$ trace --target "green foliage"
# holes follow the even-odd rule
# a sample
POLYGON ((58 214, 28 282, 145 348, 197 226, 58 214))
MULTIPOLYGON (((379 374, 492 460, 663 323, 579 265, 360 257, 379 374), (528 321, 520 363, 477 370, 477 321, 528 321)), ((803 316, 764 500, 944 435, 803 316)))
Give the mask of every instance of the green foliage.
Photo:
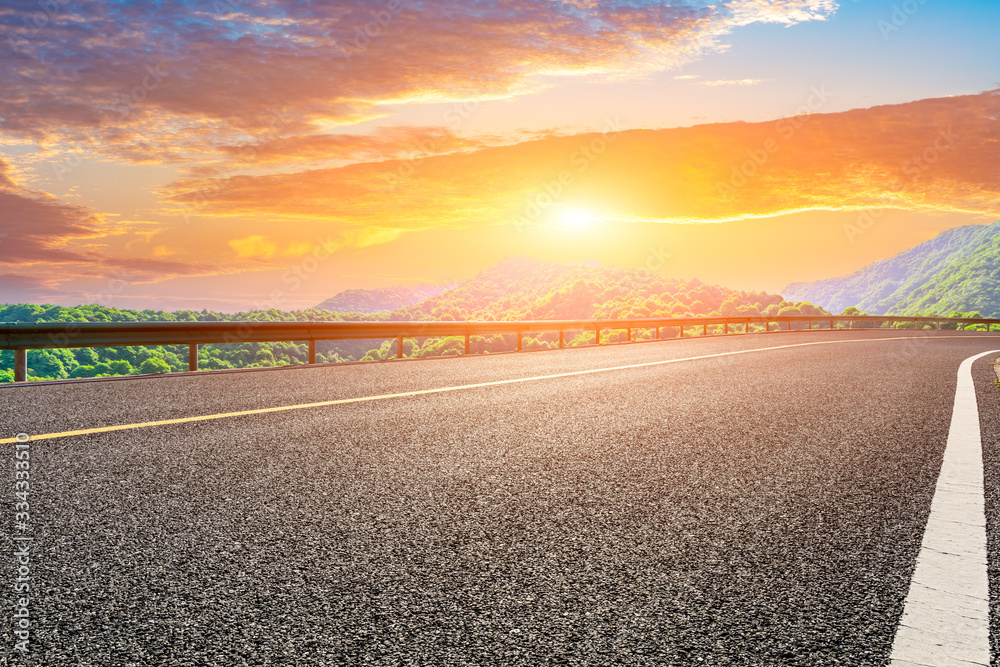
POLYGON ((952 312, 965 313, 980 312, 991 318, 1000 317, 1000 221, 990 225, 970 225, 947 230, 934 238, 890 258, 873 263, 848 276, 807 283, 793 283, 782 292, 788 299, 803 299, 824 304, 833 310, 853 305, 875 314, 909 315, 952 312))
POLYGON ((109 364, 110 368, 110 373, 117 376, 133 374, 134 369, 129 361, 125 360, 116 360, 109 364))
MULTIPOLYGON (((518 257, 510 258, 447 291, 429 286, 383 290, 343 292, 323 305, 340 304, 354 312, 338 312, 316 309, 286 312, 273 309, 226 314, 208 311, 133 311, 94 305, 73 307, 25 304, 0 305, 0 321, 43 322, 231 321, 476 320, 632 318, 706 315, 711 316, 827 314, 823 309, 806 302, 786 302, 778 295, 738 291, 694 281, 666 279, 647 271, 577 264, 562 264, 518 257), (365 313, 365 309, 383 307, 394 299, 408 300, 421 289, 429 290, 430 297, 418 304, 401 307, 391 312, 365 313)), ((187 370, 187 346, 167 346, 33 350, 29 351, 29 376, 49 379, 173 372, 187 370)), ((207 370, 305 364, 309 357, 306 343, 284 342, 265 343, 247 342, 200 346, 199 367, 207 370)), ((317 361, 330 363, 359 360, 384 360, 396 358, 396 339, 382 340, 320 341, 317 345, 317 361)), ((465 350, 463 337, 405 339, 404 356, 411 357, 457 355, 465 350)), ((472 336, 470 350, 473 354, 497 353, 516 350, 516 335, 472 336)), ((525 335, 522 341, 524 350, 558 346, 558 332, 525 335)), ((12 381, 13 352, 0 351, 0 382, 12 381)), ((567 332, 566 345, 593 344, 593 331, 567 332)), ((603 331, 602 341, 624 340, 624 331, 603 331)), ((653 333, 636 331, 637 339, 650 338, 653 333)))
POLYGON ((490 320, 628 318, 686 316, 719 314, 724 304, 732 314, 757 314, 759 309, 783 304, 782 297, 764 293, 740 292, 722 287, 706 285, 697 280, 685 281, 664 278, 648 271, 542 261, 524 257, 512 257, 450 290, 434 296, 419 304, 399 309, 389 314, 389 320, 490 320))
POLYGON ((149 358, 140 365, 139 370, 139 374, 150 374, 169 373, 171 369, 170 365, 162 359, 158 358, 149 358))

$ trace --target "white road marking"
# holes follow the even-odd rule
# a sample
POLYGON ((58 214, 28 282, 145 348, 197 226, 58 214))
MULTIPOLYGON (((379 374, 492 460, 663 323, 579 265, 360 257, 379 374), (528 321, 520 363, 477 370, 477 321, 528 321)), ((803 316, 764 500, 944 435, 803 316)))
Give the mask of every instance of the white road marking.
POLYGON ((921 547, 890 657, 890 667, 946 667, 990 664, 989 619, 989 597, 983 463, 978 406, 971 370, 974 361, 998 351, 990 351, 968 358, 960 365, 952 418, 942 465, 921 547))

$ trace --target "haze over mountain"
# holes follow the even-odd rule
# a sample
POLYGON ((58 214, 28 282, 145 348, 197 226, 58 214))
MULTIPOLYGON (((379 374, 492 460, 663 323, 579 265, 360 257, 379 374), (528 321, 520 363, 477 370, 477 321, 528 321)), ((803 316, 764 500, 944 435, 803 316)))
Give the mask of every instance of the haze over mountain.
POLYGON ((591 262, 562 263, 515 255, 506 259, 458 285, 419 304, 398 310, 390 316, 394 319, 472 320, 509 319, 571 319, 691 316, 704 315, 777 314, 782 308, 794 308, 793 304, 785 304, 780 295, 736 290, 691 279, 667 278, 646 270, 606 266, 591 262))
POLYGON ((788 300, 805 300, 820 304, 836 313, 851 305, 871 314, 937 314, 946 315, 956 312, 970 313, 977 312, 986 317, 1000 317, 1000 221, 988 226, 970 225, 947 230, 930 240, 887 259, 875 262, 850 275, 807 283, 792 283, 781 292, 788 300))
POLYGON ((387 312, 420 303, 448 289, 450 285, 440 285, 420 284, 411 286, 402 285, 378 289, 351 289, 343 291, 317 305, 315 309, 338 312, 357 313, 370 313, 387 312))

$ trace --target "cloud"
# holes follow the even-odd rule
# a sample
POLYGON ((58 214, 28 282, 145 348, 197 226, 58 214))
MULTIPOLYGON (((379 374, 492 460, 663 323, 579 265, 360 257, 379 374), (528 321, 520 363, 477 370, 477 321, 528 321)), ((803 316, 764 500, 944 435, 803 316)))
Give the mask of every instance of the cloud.
POLYGON ((10 165, 0 158, 0 189, 12 189, 16 188, 16 185, 10 176, 10 165))
POLYGON ((51 293, 51 289, 41 279, 31 276, 13 273, 0 274, 0 303, 18 303, 36 301, 51 293))
POLYGON ((353 150, 344 137, 330 137, 331 129, 386 114, 386 104, 420 101, 470 100, 518 95, 545 87, 552 76, 603 75, 611 77, 638 76, 680 65, 718 47, 718 39, 740 26, 755 22, 790 23, 823 19, 837 8, 830 0, 737 1, 710 5, 696 1, 666 5, 650 0, 574 1, 502 0, 462 3, 428 0, 417 6, 402 0, 345 0, 334 3, 310 3, 291 0, 191 4, 177 1, 143 4, 92 1, 40 4, 35 0, 7 0, 0 15, 0 60, 6 64, 0 72, 0 131, 7 136, 44 144, 79 142, 119 158, 142 163, 186 160, 210 152, 259 144, 263 155, 292 151, 353 150))
MULTIPOLYGON (((312 253, 321 247, 328 252, 334 250, 345 242, 360 247, 364 247, 366 237, 359 237, 354 233, 349 233, 346 238, 341 234, 339 240, 334 239, 334 235, 328 234, 326 238, 316 242, 292 241, 281 243, 262 234, 257 234, 242 238, 229 240, 228 245, 236 254, 238 259, 267 260, 277 257, 300 257, 312 253)), ((372 230, 371 234, 377 237, 376 230, 372 230)))
POLYGON ((222 145, 218 147, 220 153, 238 162, 248 164, 285 164, 298 161, 347 161, 351 162, 389 159, 395 157, 437 154, 481 148, 491 144, 504 143, 500 137, 462 137, 445 127, 426 127, 391 126, 378 128, 373 134, 323 134, 268 138, 252 143, 222 145))
POLYGON ((0 159, 0 250, 6 265, 42 262, 86 261, 87 257, 79 252, 67 249, 66 245, 70 240, 96 237, 101 234, 101 219, 85 207, 61 203, 55 198, 45 193, 20 188, 10 176, 10 166, 0 159))
POLYGON ((168 277, 211 273, 219 271, 211 265, 199 262, 170 260, 154 257, 122 257, 107 253, 101 241, 108 235, 108 225, 101 216, 86 207, 64 203, 50 194, 21 187, 10 176, 11 169, 5 161, 0 160, 0 250, 5 266, 25 265, 33 268, 32 282, 12 274, 7 274, 6 289, 25 288, 20 301, 31 296, 50 292, 39 291, 44 286, 48 287, 80 277, 127 277, 129 282, 152 282, 168 277))
POLYGON ((100 259, 101 266, 119 269, 111 274, 127 278, 128 282, 135 283, 155 282, 169 277, 203 275, 217 273, 218 269, 210 264, 195 262, 168 260, 156 257, 104 257, 100 259))
POLYGON ((809 209, 836 210, 891 207, 916 211, 945 210, 1000 215, 1000 130, 991 119, 1000 115, 1000 90, 975 95, 936 99, 829 114, 810 114, 761 123, 724 123, 681 128, 548 137, 513 145, 413 160, 394 160, 263 176, 242 176, 226 180, 193 178, 176 181, 165 195, 176 204, 191 204, 205 191, 217 194, 202 201, 205 213, 224 216, 264 215, 279 219, 317 220, 340 225, 403 230, 545 220, 545 210, 555 204, 584 202, 614 218, 676 222, 705 222, 769 216, 809 209))
POLYGON ((269 258, 273 256, 277 253, 277 246, 261 235, 253 235, 245 238, 230 240, 228 244, 237 254, 238 258, 269 258))
POLYGON ((789 2, 775 2, 771 0, 732 0, 726 4, 732 13, 732 20, 737 25, 744 25, 761 22, 774 23, 789 25, 809 21, 824 20, 834 12, 838 6, 837 0, 793 0, 789 2))

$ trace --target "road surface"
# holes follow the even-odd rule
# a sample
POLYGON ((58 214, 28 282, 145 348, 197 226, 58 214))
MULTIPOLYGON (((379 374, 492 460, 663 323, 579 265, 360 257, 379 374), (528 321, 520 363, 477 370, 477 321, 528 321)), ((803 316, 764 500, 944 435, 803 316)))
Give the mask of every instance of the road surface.
MULTIPOLYGON (((956 375, 963 359, 1000 347, 1000 335, 838 331, 719 337, 478 357, 0 388, 0 435, 56 433, 326 402, 322 405, 30 441, 30 527, 14 529, 14 444, 3 444, 4 524, 0 577, 6 628, 13 627, 16 536, 31 536, 30 653, 17 653, 10 630, 5 633, 4 664, 49 665, 498 665, 888 665, 930 512, 956 397, 956 375)), ((982 423, 991 599, 1000 591, 1000 391, 991 382, 996 354, 972 365, 982 423)), ((994 663, 999 635, 994 604, 989 625, 994 663)))

